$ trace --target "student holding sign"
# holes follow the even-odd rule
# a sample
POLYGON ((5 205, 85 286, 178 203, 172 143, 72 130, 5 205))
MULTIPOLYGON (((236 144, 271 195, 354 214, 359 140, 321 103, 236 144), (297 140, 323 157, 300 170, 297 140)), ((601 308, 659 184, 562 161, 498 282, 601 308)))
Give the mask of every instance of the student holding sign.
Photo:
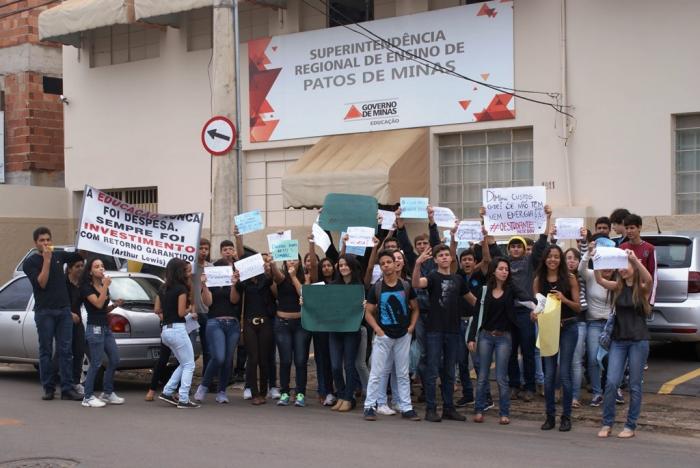
MULTIPOLYGON (((578 315, 581 311, 578 279, 568 270, 562 249, 556 245, 550 245, 545 249, 542 260, 537 270, 533 285, 533 295, 541 294, 545 296, 552 294, 556 296, 561 303, 561 328, 559 342, 559 353, 543 358, 545 380, 546 420, 540 429, 549 430, 554 429, 556 412, 555 399, 555 388, 558 368, 563 389, 562 404, 562 413, 559 431, 571 431, 571 413, 573 394, 573 377, 572 372, 573 358, 578 338, 578 315)), ((533 312, 533 318, 538 317, 533 312)))
POLYGON ((272 272, 274 281, 277 286, 277 318, 274 325, 274 332, 279 352, 280 364, 280 387, 281 395, 277 403, 278 406, 288 406, 290 402, 290 381, 292 358, 294 362, 296 380, 294 406, 304 407, 307 381, 307 368, 311 338, 311 334, 302 327, 300 299, 303 284, 311 284, 317 281, 317 268, 314 247, 313 235, 309 235, 310 273, 308 283, 300 260, 284 260, 282 271, 278 270, 272 263, 272 272))
POLYGON ((630 438, 635 436, 636 422, 641 412, 642 394, 642 376, 649 350, 649 334, 646 321, 652 310, 648 299, 653 285, 653 278, 632 250, 626 250, 629 260, 628 267, 619 269, 614 280, 606 280, 597 269, 595 273, 597 282, 606 289, 612 292, 612 299, 615 309, 614 321, 609 352, 607 381, 605 387, 602 426, 597 436, 603 438, 610 436, 615 417, 616 394, 623 377, 626 365, 629 366, 630 403, 626 422, 622 431, 618 434, 618 438, 630 438))

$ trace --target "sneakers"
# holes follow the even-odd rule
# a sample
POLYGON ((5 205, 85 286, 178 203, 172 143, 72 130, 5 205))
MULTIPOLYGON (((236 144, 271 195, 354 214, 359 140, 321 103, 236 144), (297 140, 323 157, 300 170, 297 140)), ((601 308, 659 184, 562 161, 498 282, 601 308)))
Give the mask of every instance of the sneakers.
POLYGON ((407 419, 413 421, 420 421, 420 417, 418 415, 415 410, 412 409, 401 413, 402 420, 403 419, 407 419))
POLYGON ((443 408, 442 419, 448 420, 461 421, 465 421, 466 417, 458 412, 455 408, 451 407, 453 408, 443 408))
POLYGON ((41 398, 42 400, 47 401, 53 400, 55 398, 55 394, 53 390, 49 391, 45 391, 41 398))
POLYGON ((63 400, 80 401, 84 399, 84 396, 80 394, 71 388, 70 390, 61 393, 61 400, 63 400))
POLYGON ((208 392, 208 387, 205 387, 201 385, 199 385, 195 393, 194 398, 195 401, 200 402, 204 401, 205 397, 208 392))
POLYGON ((297 393, 295 399, 294 406, 299 407, 305 407, 305 395, 302 393, 297 393))
POLYGON ((106 403, 93 395, 88 398, 84 398, 82 401, 82 406, 86 407, 97 408, 103 407, 106 406, 106 403))
POLYGON ((225 391, 221 391, 220 393, 219 391, 216 397, 216 402, 220 404, 227 404, 229 403, 229 399, 227 396, 225 391))
POLYGON ((174 398, 172 394, 170 395, 166 395, 168 394, 161 393, 158 397, 159 400, 166 402, 174 406, 178 406, 178 401, 174 398))
POLYGON ((380 415, 389 416, 394 415, 397 413, 387 405, 385 404, 381 404, 383 405, 378 406, 376 410, 376 413, 380 415))
POLYGON ((179 409, 184 409, 199 408, 201 405, 191 401, 187 401, 185 402, 179 401, 177 405, 178 410, 179 409))
POLYGON ((486 401, 486 404, 483 410, 483 412, 485 412, 495 407, 494 401, 490 399, 486 401))
POLYGON ((118 396, 116 393, 113 392, 109 394, 103 393, 99 396, 99 399, 105 403, 113 405, 119 405, 124 404, 125 400, 124 398, 118 396))
POLYGON ((429 410, 426 410, 425 420, 431 422, 441 422, 441 417, 437 414, 436 410, 432 409, 433 410, 427 409, 429 410))
POLYGON ((253 398, 251 389, 249 388, 245 388, 243 392, 243 399, 246 400, 250 400, 253 398))
POLYGON ((323 402, 323 406, 334 406, 337 400, 335 396, 334 395, 329 393, 330 394, 326 395, 325 399, 323 402))
POLYGON ((267 398, 275 399, 279 399, 281 396, 280 389, 277 387, 271 387, 267 394, 267 398))
POLYGON ((623 405, 625 402, 623 394, 621 389, 619 387, 616 392, 615 402, 619 405, 623 405))
POLYGON ((455 406, 460 407, 465 407, 469 405, 474 404, 474 398, 470 396, 463 396, 462 398, 458 400, 455 404, 455 406))
POLYGON ((601 395, 595 395, 590 403, 590 406, 593 407, 598 407, 602 404, 603 400, 603 396, 601 395))
POLYGON ((367 407, 369 408, 364 408, 363 416, 366 421, 376 421, 377 418, 376 415, 375 409, 372 407, 367 407))
POLYGON ((288 406, 289 404, 290 399, 289 394, 285 393, 282 393, 277 402, 277 406, 288 406))
POLYGON ((73 388, 76 392, 80 394, 84 394, 84 386, 81 384, 75 384, 74 383, 73 388))

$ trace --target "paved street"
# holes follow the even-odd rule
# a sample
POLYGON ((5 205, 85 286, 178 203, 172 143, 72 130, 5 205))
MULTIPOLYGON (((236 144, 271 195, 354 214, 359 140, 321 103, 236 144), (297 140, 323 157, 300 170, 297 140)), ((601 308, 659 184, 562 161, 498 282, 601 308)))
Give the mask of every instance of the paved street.
POLYGON ((526 460, 529 465, 569 466, 573 463, 582 466, 696 466, 700 438, 669 435, 640 429, 636 438, 628 441, 595 439, 596 425, 586 421, 576 421, 572 433, 540 432, 538 419, 515 417, 511 426, 501 427, 490 413, 485 424, 446 422, 437 424, 407 422, 395 417, 384 417, 373 423, 363 421, 358 410, 348 414, 333 413, 313 402, 306 408, 282 408, 269 404, 256 408, 243 401, 238 390, 229 406, 219 406, 211 402, 196 410, 179 410, 160 402, 145 402, 142 382, 118 381, 119 394, 128 400, 125 406, 88 410, 73 402, 62 401, 42 402, 36 372, 29 366, 0 368, 0 468, 4 461, 35 457, 58 458, 76 461, 88 467, 137 466, 319 466, 370 466, 380 460, 383 466, 519 466, 526 460))

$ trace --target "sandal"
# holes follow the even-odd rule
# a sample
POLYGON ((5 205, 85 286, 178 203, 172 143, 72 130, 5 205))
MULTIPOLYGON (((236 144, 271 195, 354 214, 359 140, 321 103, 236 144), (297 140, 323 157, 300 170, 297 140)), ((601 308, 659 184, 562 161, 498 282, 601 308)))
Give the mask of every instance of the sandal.
POLYGON ((144 399, 146 400, 144 401, 154 401, 155 395, 156 397, 156 392, 153 390, 149 390, 146 395, 144 399))
POLYGON ((619 438, 627 439, 628 438, 632 438, 635 436, 635 432, 631 429, 630 429, 626 427, 616 436, 619 438))
POLYGON ((572 403, 572 408, 581 408, 582 405, 581 404, 578 400, 573 400, 572 403))
POLYGON ((602 426, 597 435, 598 438, 606 438, 610 436, 611 432, 611 426, 602 426))
POLYGON ((476 413, 473 419, 474 422, 477 423, 483 423, 484 421, 484 415, 481 413, 476 413))
POLYGON ((506 425, 510 424, 510 420, 509 417, 503 416, 501 418, 500 416, 499 424, 502 425, 506 425))

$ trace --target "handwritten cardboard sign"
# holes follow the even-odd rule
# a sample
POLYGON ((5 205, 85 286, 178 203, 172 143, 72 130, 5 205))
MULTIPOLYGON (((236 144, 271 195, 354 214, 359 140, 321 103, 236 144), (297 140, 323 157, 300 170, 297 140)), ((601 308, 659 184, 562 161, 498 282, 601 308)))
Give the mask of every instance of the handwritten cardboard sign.
POLYGON ((253 232, 264 229, 264 224, 260 210, 256 210, 248 212, 242 213, 234 217, 234 221, 241 235, 247 234, 253 232))
POLYGON ((299 247, 298 240, 288 240, 286 239, 275 242, 271 253, 274 260, 277 261, 282 261, 297 260, 299 255, 299 247))
POLYGON ((225 266, 220 266, 204 267, 204 273, 206 276, 206 283, 207 287, 218 287, 231 286, 232 282, 231 280, 233 273, 232 265, 227 265, 225 266))
POLYGON ((543 234, 546 227, 546 216, 544 212, 544 207, 546 203, 546 189, 542 185, 532 187, 492 188, 483 190, 483 205, 486 209, 485 222, 488 232, 493 235, 522 235, 543 234))
POLYGON ((271 252, 273 251, 273 247, 276 242, 283 240, 291 240, 291 230, 285 230, 287 231, 272 233, 267 235, 267 238, 269 250, 271 252))
POLYGON ((456 217, 451 209, 443 207, 433 207, 433 218, 437 226, 450 228, 454 227, 456 217))
POLYGON ((240 281, 244 281, 264 273, 264 261, 261 254, 259 253, 234 262, 235 269, 240 272, 240 281))
POLYGON ((581 238, 580 231, 584 224, 583 218, 558 218, 555 220, 556 232, 556 238, 559 240, 566 240, 571 239, 576 240, 581 238))
MULTIPOLYGON (((345 245, 345 253, 358 256, 364 256, 367 247, 359 246, 345 245)), ((340 250, 342 251, 343 247, 345 243, 344 239, 346 232, 342 231, 340 238, 340 250)))
POLYGON ((401 218, 410 219, 428 219, 427 208, 430 199, 423 197, 400 197, 401 214, 401 218))
POLYGON ((387 210, 378 210, 378 213, 381 218, 381 228, 385 230, 390 230, 395 228, 394 226, 396 218, 395 212, 387 210))
POLYGON ((467 241, 478 242, 483 240, 483 235, 481 223, 479 220, 464 220, 459 223, 458 228, 455 234, 455 237, 458 242, 469 242, 467 241))
POLYGON ((374 229, 367 227, 348 227, 347 232, 349 237, 346 245, 349 247, 372 247, 373 245, 374 229))
POLYGON ((614 247, 597 247, 593 259, 594 270, 628 268, 628 258, 627 254, 624 250, 614 247))
POLYGON ((312 233, 314 237, 314 241, 315 245, 319 246, 325 253, 332 243, 330 238, 326 232, 315 222, 312 226, 312 233))

